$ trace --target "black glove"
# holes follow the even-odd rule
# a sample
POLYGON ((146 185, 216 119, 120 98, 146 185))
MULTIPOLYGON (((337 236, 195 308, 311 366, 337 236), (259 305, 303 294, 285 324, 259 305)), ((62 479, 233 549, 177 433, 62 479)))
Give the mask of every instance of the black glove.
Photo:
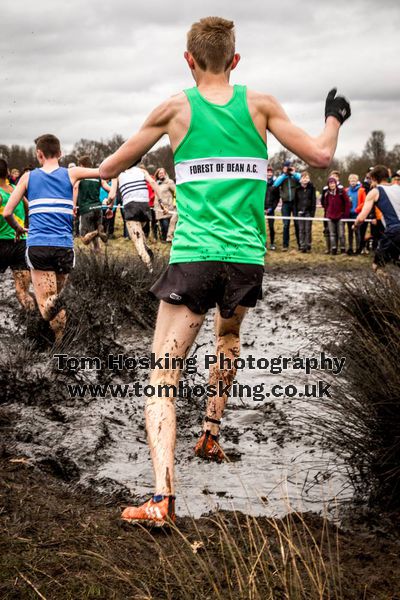
POLYGON ((341 96, 336 96, 337 88, 333 88, 328 94, 326 99, 325 110, 325 121, 328 116, 333 116, 339 121, 341 125, 351 116, 351 110, 349 101, 345 97, 341 96))

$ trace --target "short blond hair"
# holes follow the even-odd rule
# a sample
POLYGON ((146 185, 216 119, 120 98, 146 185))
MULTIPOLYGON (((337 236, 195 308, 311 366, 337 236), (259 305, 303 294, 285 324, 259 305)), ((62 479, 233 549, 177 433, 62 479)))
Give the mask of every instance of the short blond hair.
POLYGON ((192 55, 202 70, 214 73, 219 73, 227 70, 232 62, 235 52, 235 35, 233 22, 219 17, 206 17, 193 24, 187 35, 187 49, 192 55))

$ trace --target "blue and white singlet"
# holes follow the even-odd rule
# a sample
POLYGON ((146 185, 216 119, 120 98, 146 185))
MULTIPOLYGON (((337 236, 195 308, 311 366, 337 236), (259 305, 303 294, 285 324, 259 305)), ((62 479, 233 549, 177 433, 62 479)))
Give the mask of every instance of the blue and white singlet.
POLYGON ((73 188, 69 176, 68 169, 60 167, 47 174, 43 169, 38 168, 30 172, 27 191, 27 197, 29 205, 29 229, 27 241, 27 247, 40 246, 49 246, 73 248, 73 188))

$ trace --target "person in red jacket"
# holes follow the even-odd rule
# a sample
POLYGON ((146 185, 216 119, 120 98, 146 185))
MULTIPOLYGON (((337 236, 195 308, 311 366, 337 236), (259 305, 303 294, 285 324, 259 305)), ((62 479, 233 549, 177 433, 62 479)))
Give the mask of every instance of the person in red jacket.
POLYGON ((330 242, 331 254, 336 255, 340 245, 340 252, 345 254, 345 242, 344 223, 341 221, 348 216, 350 208, 350 202, 348 196, 343 187, 339 189, 337 179, 332 176, 328 178, 328 189, 324 201, 326 217, 329 219, 328 223, 330 242))
MULTIPOLYGON (((326 249, 325 254, 330 254, 331 252, 330 236, 329 231, 328 222, 324 220, 323 227, 323 231, 326 245, 326 249)), ((322 206, 324 210, 324 216, 326 219, 326 207, 325 198, 328 192, 329 188, 327 183, 323 188, 321 192, 321 196, 320 201, 322 206)), ((339 191, 343 189, 343 185, 340 182, 340 172, 336 170, 332 170, 329 174, 328 178, 331 177, 335 178, 337 182, 337 186, 339 191)))

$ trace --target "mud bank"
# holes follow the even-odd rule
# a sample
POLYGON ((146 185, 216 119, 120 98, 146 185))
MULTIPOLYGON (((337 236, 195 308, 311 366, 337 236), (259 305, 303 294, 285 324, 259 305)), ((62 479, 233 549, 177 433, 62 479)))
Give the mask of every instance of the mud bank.
MULTIPOLYGON (((178 507, 179 514, 191 514, 196 517, 209 510, 234 508, 250 514, 281 515, 292 509, 325 511, 351 496, 343 465, 312 429, 313 416, 324 411, 324 402, 284 396, 260 401, 245 397, 232 398, 225 413, 220 441, 230 461, 219 465, 204 463, 192 455, 201 428, 206 398, 181 399, 177 401, 178 434, 176 454, 178 507)), ((26 349, 23 367, 12 365, 13 347, 23 342, 24 333, 10 279, 2 280, 0 318, 0 344, 2 352, 9 355, 12 381, 8 381, 8 396, 2 406, 2 433, 5 446, 17 457, 23 456, 57 478, 75 485, 89 486, 127 500, 145 497, 152 489, 152 471, 146 441, 143 410, 144 398, 69 398, 67 383, 99 381, 96 372, 58 372, 51 354, 26 349)), ((321 278, 318 272, 266 273, 264 298, 245 320, 242 332, 242 355, 256 358, 318 354, 326 342, 328 316, 320 302, 321 278)), ((152 331, 126 319, 116 330, 112 346, 125 354, 143 356, 150 353, 152 331)), ((312 379, 299 373, 272 374, 264 371, 244 369, 237 373, 238 383, 252 385, 263 383, 267 388, 290 383, 300 387, 312 379)), ((213 314, 209 314, 205 322, 193 351, 198 357, 198 365, 204 364, 204 354, 213 352, 213 314)), ((146 382, 147 372, 111 373, 109 379, 115 384, 137 379, 146 382)), ((192 384, 206 382, 207 372, 200 368, 198 374, 188 376, 192 384)), ((326 275, 324 285, 334 284, 326 275)), ((326 376, 315 373, 312 380, 326 376)))
POLYGON ((187 517, 178 518, 176 531, 155 534, 121 523, 118 518, 120 507, 114 498, 101 497, 88 490, 83 492, 44 474, 31 463, 15 462, 8 456, 0 459, 0 477, 2 484, 0 495, 0 595, 4 600, 45 598, 55 600, 80 600, 98 598, 110 600, 137 599, 229 599, 282 600, 334 598, 340 600, 394 600, 399 598, 400 547, 398 539, 382 531, 378 522, 373 529, 358 524, 350 531, 341 529, 313 514, 295 515, 279 520, 269 520, 264 517, 251 518, 239 513, 220 513, 194 520, 187 517))

